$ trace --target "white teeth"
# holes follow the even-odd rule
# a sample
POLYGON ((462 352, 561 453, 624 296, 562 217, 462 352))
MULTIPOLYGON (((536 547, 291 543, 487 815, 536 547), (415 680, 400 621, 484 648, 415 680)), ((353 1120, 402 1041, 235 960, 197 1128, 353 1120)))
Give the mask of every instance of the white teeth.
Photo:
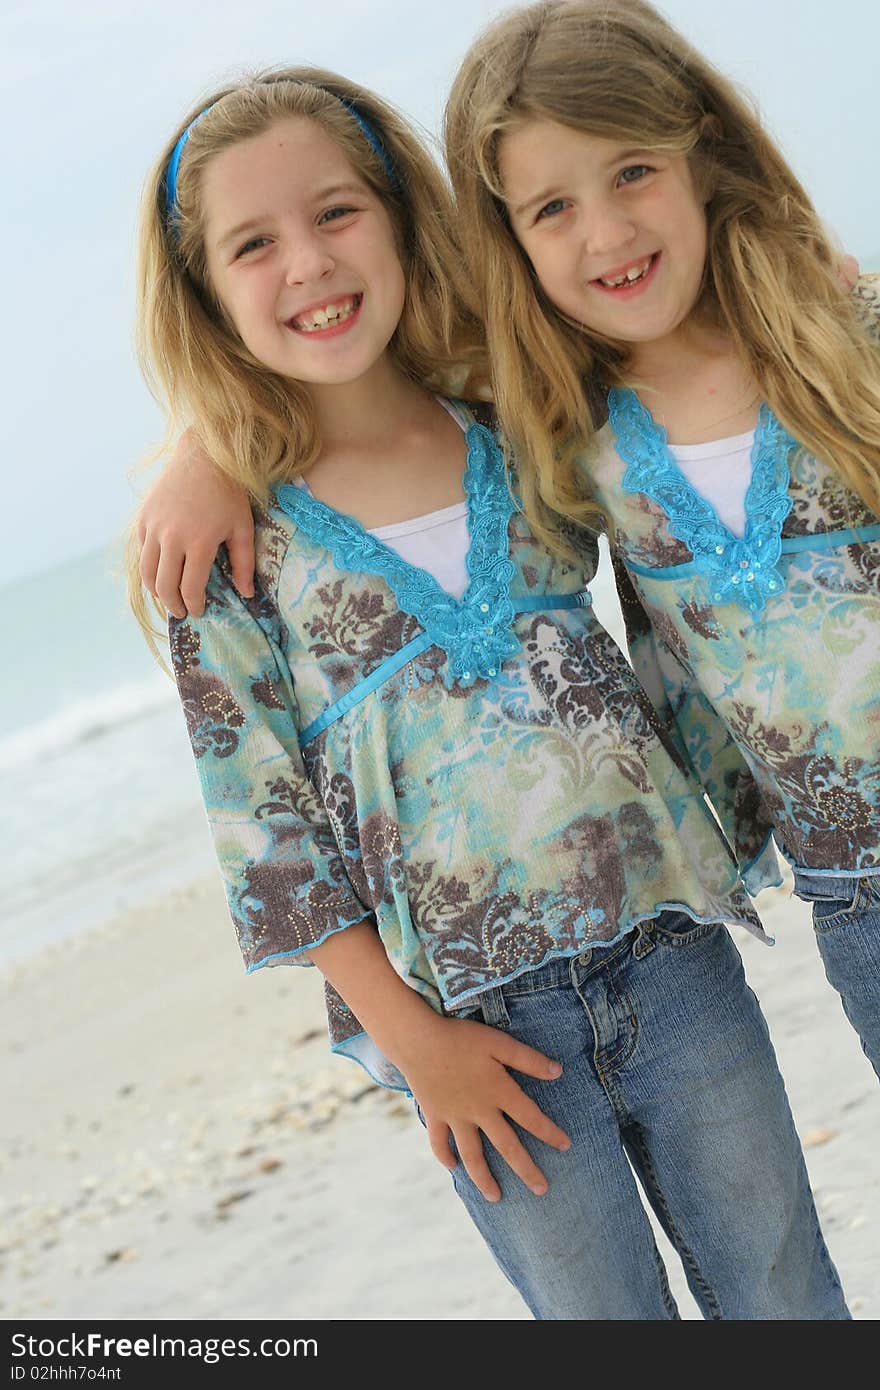
POLYGON ((608 287, 616 288, 633 283, 646 274, 651 265, 652 259, 650 256, 646 261, 639 266, 632 267, 621 276, 614 279, 609 279, 604 277, 600 277, 600 282, 608 287))
POLYGON ((351 316, 357 307, 357 297, 352 298, 311 311, 307 317, 299 317, 292 320, 295 327, 304 332, 316 331, 325 327, 332 322, 339 322, 351 316))

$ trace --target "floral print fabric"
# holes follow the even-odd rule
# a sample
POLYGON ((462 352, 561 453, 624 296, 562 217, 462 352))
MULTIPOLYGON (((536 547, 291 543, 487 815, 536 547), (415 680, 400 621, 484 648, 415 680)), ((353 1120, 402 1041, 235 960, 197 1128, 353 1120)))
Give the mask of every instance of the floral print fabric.
MULTIPOLYGON (((747 875, 772 830, 791 861, 809 869, 851 872, 880 870, 880 530, 877 519, 833 471, 793 441, 788 457, 790 509, 781 521, 781 554, 776 563, 785 581, 781 592, 769 593, 760 612, 751 612, 735 601, 714 602, 708 578, 693 563, 694 553, 675 535, 665 508, 641 491, 628 492, 621 486, 626 469, 610 422, 583 463, 591 490, 605 510, 631 637, 630 647, 636 669, 660 707, 667 700, 677 718, 689 756, 700 773, 747 875)), ((857 300, 875 337, 880 313, 880 276, 864 276, 857 287, 857 300)), ((757 888, 762 880, 760 871, 748 879, 757 888)))
MULTIPOLYGON (((278 505, 258 517, 256 597, 241 600, 222 561, 212 575, 205 615, 170 624, 173 665, 233 919, 248 969, 284 962, 307 964, 309 948, 366 917, 372 920, 395 970, 437 1010, 461 1008, 483 990, 555 957, 614 940, 664 907, 681 906, 698 921, 738 921, 763 934, 692 770, 624 658, 588 607, 518 613, 507 620, 516 644, 493 678, 450 680, 448 653, 439 645, 429 646, 301 747, 298 734, 424 630, 417 615, 403 612, 383 576, 350 571, 278 505)), ((507 525, 511 602, 582 591, 596 568, 593 546, 578 566, 553 555, 535 540, 523 516, 514 511, 507 525)), ((327 990, 333 1044, 364 1059, 364 1032, 341 998, 327 990)), ((386 1062, 367 1060, 376 1078, 397 1085, 386 1062)), ((492 465, 503 478, 503 457, 496 447, 492 465)))

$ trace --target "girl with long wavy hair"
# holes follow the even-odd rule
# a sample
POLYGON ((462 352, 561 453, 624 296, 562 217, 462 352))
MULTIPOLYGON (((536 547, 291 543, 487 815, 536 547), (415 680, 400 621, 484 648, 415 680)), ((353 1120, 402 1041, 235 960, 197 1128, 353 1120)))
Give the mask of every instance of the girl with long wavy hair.
POLYGON ((540 535, 551 535, 559 515, 608 529, 635 667, 660 707, 668 701, 749 882, 766 883, 773 840, 793 864, 796 893, 811 902, 824 967, 876 1070, 880 1069, 880 522, 880 276, 863 276, 852 295, 841 290, 832 246, 810 200, 744 98, 643 0, 568 0, 528 6, 493 25, 471 48, 456 78, 447 109, 446 148, 459 216, 487 327, 495 402, 508 438, 528 464, 520 482, 526 509, 540 535))
MULTIPOLYGON (((507 437, 518 452, 520 496, 535 532, 551 546, 566 545, 565 522, 609 534, 634 665, 658 708, 673 714, 752 889, 778 881, 774 843, 792 863, 797 894, 811 903, 825 970, 876 1069, 880 1069, 880 640, 877 597, 880 434, 880 277, 866 274, 852 287, 807 195, 743 96, 643 0, 551 0, 511 12, 478 38, 462 64, 447 109, 446 146, 460 222, 491 351, 491 387, 507 437)), ((222 538, 242 589, 250 585, 253 525, 244 495, 227 486, 196 440, 189 437, 141 514, 142 573, 176 611, 200 611, 209 561, 222 538)))
POLYGON ((697 780, 616 647, 592 615, 584 584, 595 568, 595 543, 568 558, 548 548, 518 510, 491 410, 437 393, 433 380, 482 348, 462 277, 448 193, 435 165, 397 114, 369 92, 330 73, 300 67, 224 87, 198 105, 169 141, 146 188, 142 223, 139 318, 145 366, 173 421, 188 420, 255 507, 257 563, 253 595, 237 593, 227 556, 213 567, 204 614, 170 622, 171 658, 231 909, 247 968, 312 963, 323 973, 333 1049, 362 1063, 379 1083, 412 1093, 434 1150, 502 1268, 539 1318, 670 1319, 678 1315, 635 1184, 631 1162, 680 1254, 707 1318, 847 1319, 846 1305, 817 1222, 802 1156, 767 1031, 724 920, 760 929, 697 780))

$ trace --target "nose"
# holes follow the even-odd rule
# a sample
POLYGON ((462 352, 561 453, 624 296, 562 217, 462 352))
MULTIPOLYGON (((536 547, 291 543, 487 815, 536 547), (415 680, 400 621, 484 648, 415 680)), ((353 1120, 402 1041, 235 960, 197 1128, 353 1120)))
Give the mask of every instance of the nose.
POLYGON ((618 250, 623 250, 636 238, 637 228, 625 210, 613 205, 601 204, 589 207, 583 214, 583 248, 586 255, 592 257, 606 256, 618 250))
POLYGON ((315 237, 301 236, 290 243, 287 254, 285 270, 285 281, 290 286, 303 285, 323 279, 330 275, 335 267, 335 262, 329 254, 325 243, 315 237))

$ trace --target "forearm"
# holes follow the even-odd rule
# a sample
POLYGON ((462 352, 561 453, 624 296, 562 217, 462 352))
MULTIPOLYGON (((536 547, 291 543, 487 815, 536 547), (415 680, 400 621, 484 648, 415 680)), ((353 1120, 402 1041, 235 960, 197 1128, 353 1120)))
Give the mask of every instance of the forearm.
POLYGON ((570 1139, 517 1084, 510 1071, 517 1070, 549 1082, 562 1073, 560 1064, 502 1032, 474 1020, 455 1020, 441 1016, 398 976, 390 963, 372 919, 368 918, 327 938, 310 952, 310 957, 364 1025, 371 1038, 402 1073, 421 1106, 433 1152, 447 1169, 455 1168, 458 1156, 481 1193, 491 1202, 500 1199, 500 1187, 486 1164, 480 1134, 484 1133, 507 1163, 538 1196, 546 1191, 547 1181, 512 1127, 517 1124, 545 1142, 563 1150, 570 1146, 570 1139), (450 1148, 450 1134, 456 1139, 457 1157, 450 1148))
POLYGON ((368 919, 335 933, 309 952, 309 957, 338 992, 383 1053, 406 1075, 406 1063, 416 1049, 424 1046, 425 1034, 443 1022, 428 1003, 397 974, 389 960, 372 919, 368 919))

